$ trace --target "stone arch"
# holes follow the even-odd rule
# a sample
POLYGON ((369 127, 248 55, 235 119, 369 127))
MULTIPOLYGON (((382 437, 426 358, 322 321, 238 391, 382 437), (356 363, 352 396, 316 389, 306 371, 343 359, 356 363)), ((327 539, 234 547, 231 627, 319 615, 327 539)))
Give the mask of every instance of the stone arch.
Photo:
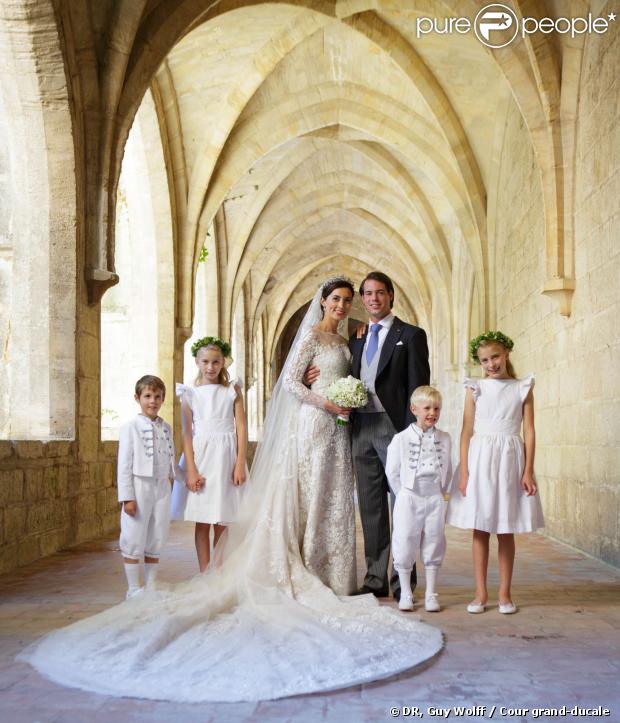
POLYGON ((169 354, 175 343, 175 316, 173 226, 164 156, 155 103, 150 92, 145 95, 126 145, 118 196, 119 212, 115 213, 117 246, 117 267, 120 273, 120 283, 108 291, 101 304, 101 378, 102 434, 104 439, 115 439, 120 423, 135 411, 131 391, 136 379, 148 372, 161 377, 169 390, 162 411, 162 416, 173 419, 174 387, 173 355, 169 354))
MULTIPOLYGON (((355 259, 340 255, 336 255, 311 263, 300 269, 294 274, 282 295, 282 301, 276 306, 275 313, 276 323, 271 325, 267 345, 269 358, 273 359, 278 340, 292 315, 304 304, 313 297, 321 281, 330 276, 342 273, 343 264, 355 278, 361 278, 372 269, 355 259)), ((395 283, 396 298, 401 301, 405 314, 412 314, 412 310, 407 302, 405 292, 395 283)))
MULTIPOLYGON (((304 214, 305 205, 299 208, 298 221, 294 220, 283 228, 284 235, 290 230, 290 225, 295 226, 296 235, 288 235, 288 241, 285 235, 281 240, 277 235, 273 238, 274 246, 264 254, 256 258, 261 260, 257 263, 261 275, 255 276, 255 284, 263 280, 263 284, 272 276, 274 268, 283 253, 289 253, 297 245, 305 246, 304 242, 306 238, 312 238, 312 233, 319 219, 328 218, 339 208, 331 204, 325 208, 324 214, 304 214), (306 231, 311 232, 306 237, 306 231)), ((411 247, 405 242, 401 234, 387 223, 394 218, 380 221, 383 231, 389 233, 390 241, 400 241, 399 246, 404 271, 410 271, 416 287, 424 288, 425 283, 424 276, 416 273, 419 264, 411 247)), ((364 255, 373 249, 372 240, 366 236, 365 250, 360 249, 359 253, 364 255)), ((380 254, 376 254, 378 250, 374 245, 374 254, 375 261, 373 266, 380 262, 380 254)), ((349 189, 352 202, 355 203, 355 196, 353 190, 349 189)), ((360 198, 361 203, 367 203, 368 199, 365 195, 360 198)), ((389 262, 385 271, 389 273, 393 263, 389 262)), ((313 208, 314 200, 307 203, 309 208, 313 208)), ((335 200, 339 199, 339 193, 334 190, 335 200)), ((248 259, 247 272, 252 267, 248 259)), ((347 243, 346 238, 341 242, 344 247, 347 243)), ((369 214, 376 218, 376 214, 372 214, 372 207, 369 214)), ((313 253, 312 249, 308 248, 308 253, 313 253)), ((351 209, 347 214, 351 217, 351 209)), ((286 265, 292 267, 292 263, 286 265)))
POLYGON ((76 267, 77 179, 73 163, 74 147, 69 96, 53 3, 22 1, 1 7, 0 50, 2 71, 0 75, 0 100, 8 174, 6 187, 11 196, 4 213, 10 208, 11 217, 7 235, 0 242, 8 285, 5 302, 10 310, 10 324, 6 324, 0 373, 2 387, 8 391, 3 398, 3 436, 15 439, 73 438, 75 434, 76 404, 76 316, 76 267))
MULTIPOLYGON (((345 258, 352 259, 367 271, 375 269, 376 257, 369 247, 357 245, 357 239, 353 234, 343 242, 339 236, 333 237, 321 235, 320 242, 304 245, 295 252, 291 250, 290 257, 273 269, 268 282, 257 290, 260 294, 254 304, 254 319, 260 318, 266 306, 288 296, 293 293, 292 279, 296 277, 296 269, 310 266, 316 269, 316 264, 335 257, 334 252, 335 248, 345 258)), ((399 305, 407 309, 407 320, 417 324, 421 319, 426 320, 429 309, 420 310, 420 306, 416 304, 409 292, 404 292, 402 299, 397 300, 399 305)), ((405 268, 382 266, 397 286, 403 289, 410 280, 405 268)), ((352 278, 356 286, 360 279, 352 278)))

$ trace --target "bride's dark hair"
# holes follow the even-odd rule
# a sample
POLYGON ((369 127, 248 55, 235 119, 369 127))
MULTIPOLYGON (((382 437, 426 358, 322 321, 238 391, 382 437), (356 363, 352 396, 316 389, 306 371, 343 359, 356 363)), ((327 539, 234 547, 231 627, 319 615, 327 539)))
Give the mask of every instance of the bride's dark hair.
POLYGON ((321 292, 321 298, 326 299, 335 290, 341 288, 348 288, 352 292, 352 296, 355 296, 355 292, 353 284, 350 279, 344 277, 330 278, 323 284, 321 292))

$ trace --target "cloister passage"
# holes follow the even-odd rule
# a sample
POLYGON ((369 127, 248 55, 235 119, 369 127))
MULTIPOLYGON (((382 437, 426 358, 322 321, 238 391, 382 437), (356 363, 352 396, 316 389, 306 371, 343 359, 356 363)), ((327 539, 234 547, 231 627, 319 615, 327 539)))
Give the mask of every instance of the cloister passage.
MULTIPOLYGON (((608 721, 618 719, 618 640, 619 540, 620 306, 620 117, 618 0, 504 0, 515 28, 538 23, 538 33, 491 29, 487 45, 475 19, 486 12, 483 0, 0 0, 0 574, 0 712, 10 721, 293 720, 383 720, 418 704, 427 718, 431 707, 471 706, 612 708, 608 721), (358 282, 373 268, 391 275, 396 289, 395 313, 428 332, 432 381, 444 394, 442 426, 458 439, 463 398, 462 378, 481 373, 466 357, 469 338, 497 327, 515 340, 512 358, 518 374, 536 373, 536 471, 547 524, 542 534, 519 539, 514 591, 520 614, 468 616, 463 610, 472 590, 469 533, 451 528, 441 586, 443 612, 429 621, 442 627, 446 647, 430 666, 388 681, 322 695, 249 705, 198 707, 104 697, 57 688, 14 657, 38 635, 117 603, 123 591, 117 544, 116 440, 120 423, 134 412, 133 384, 145 372, 162 376, 169 390, 162 413, 180 436, 180 413, 173 386, 194 376, 189 348, 196 337, 218 334, 232 343, 232 374, 243 381, 251 439, 259 438, 271 389, 304 309, 323 278, 342 273, 358 282), (565 30, 580 18, 591 21, 584 33, 565 30), (460 18, 473 29, 445 33, 460 18)), ((196 570, 190 530, 178 523, 160 568, 164 582, 185 580, 196 570)), ((350 316, 365 319, 358 296, 350 316)), ((526 714, 501 715, 502 720, 529 720, 526 714)))
MULTIPOLYGON (((270 2, 231 0, 4 0, 0 4, 0 243, 1 569, 7 570, 116 529, 115 451, 118 426, 133 410, 132 385, 146 371, 161 375, 170 390, 162 414, 180 428, 173 384, 193 377, 189 346, 196 337, 215 333, 233 342, 234 374, 243 380, 253 439, 259 436, 267 400, 299 315, 322 279, 340 272, 358 280, 374 268, 390 274, 396 286, 396 314, 428 331, 433 381, 444 393, 444 427, 458 436, 463 376, 479 373, 467 360, 467 339, 488 328, 500 328, 515 340, 514 362, 519 374, 536 373, 538 451, 536 465, 547 523, 546 533, 612 564, 619 565, 618 343, 619 257, 617 252, 619 139, 617 2, 511 2, 515 19, 596 16, 606 20, 605 33, 532 33, 494 50, 472 33, 418 33, 420 18, 476 17, 484 2, 341 0, 270 2)), ((358 299, 352 316, 365 318, 358 299)))

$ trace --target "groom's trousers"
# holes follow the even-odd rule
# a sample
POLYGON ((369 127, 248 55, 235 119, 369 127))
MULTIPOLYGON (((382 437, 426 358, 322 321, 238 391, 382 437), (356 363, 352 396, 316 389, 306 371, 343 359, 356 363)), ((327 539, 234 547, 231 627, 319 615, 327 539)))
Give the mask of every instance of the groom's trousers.
MULTIPOLYGON (((390 552, 390 503, 393 508, 394 498, 390 491, 385 472, 387 448, 396 431, 387 413, 383 412, 369 413, 354 413, 352 421, 352 451, 357 484, 359 510, 362 524, 367 570, 364 585, 373 590, 386 590, 388 586, 388 568, 390 552)), ((392 591, 400 589, 398 574, 393 572, 391 581, 392 591)), ((415 566, 412 575, 412 589, 416 588, 415 566)))

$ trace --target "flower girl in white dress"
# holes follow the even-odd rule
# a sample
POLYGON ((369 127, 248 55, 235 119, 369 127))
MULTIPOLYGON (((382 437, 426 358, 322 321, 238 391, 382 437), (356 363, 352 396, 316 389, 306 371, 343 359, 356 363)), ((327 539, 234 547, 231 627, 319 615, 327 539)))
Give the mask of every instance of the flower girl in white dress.
POLYGON ((230 353, 230 346, 217 337, 206 337, 193 344, 192 351, 199 371, 195 387, 177 384, 177 394, 182 398, 183 428, 183 443, 188 493, 184 508, 184 520, 196 522, 195 541, 200 571, 206 570, 210 560, 210 527, 214 527, 214 547, 228 524, 236 520, 242 496, 242 486, 247 478, 246 456, 247 452, 247 425, 239 382, 231 383, 225 367, 225 359, 230 353))
POLYGON ((500 575, 499 612, 505 614, 517 612, 510 595, 515 553, 514 533, 534 531, 544 525, 542 510, 533 473, 535 445, 533 386, 533 374, 521 380, 516 378, 508 355, 514 344, 511 339, 498 331, 490 331, 472 340, 469 347, 472 358, 480 363, 485 373, 485 379, 466 379, 464 384, 467 389, 460 447, 460 491, 451 498, 447 518, 448 523, 464 529, 473 529, 473 554, 476 583, 476 596, 466 609, 472 614, 485 612, 488 598, 487 577, 490 533, 497 534, 500 575), (519 435, 523 423, 523 439, 519 435))

